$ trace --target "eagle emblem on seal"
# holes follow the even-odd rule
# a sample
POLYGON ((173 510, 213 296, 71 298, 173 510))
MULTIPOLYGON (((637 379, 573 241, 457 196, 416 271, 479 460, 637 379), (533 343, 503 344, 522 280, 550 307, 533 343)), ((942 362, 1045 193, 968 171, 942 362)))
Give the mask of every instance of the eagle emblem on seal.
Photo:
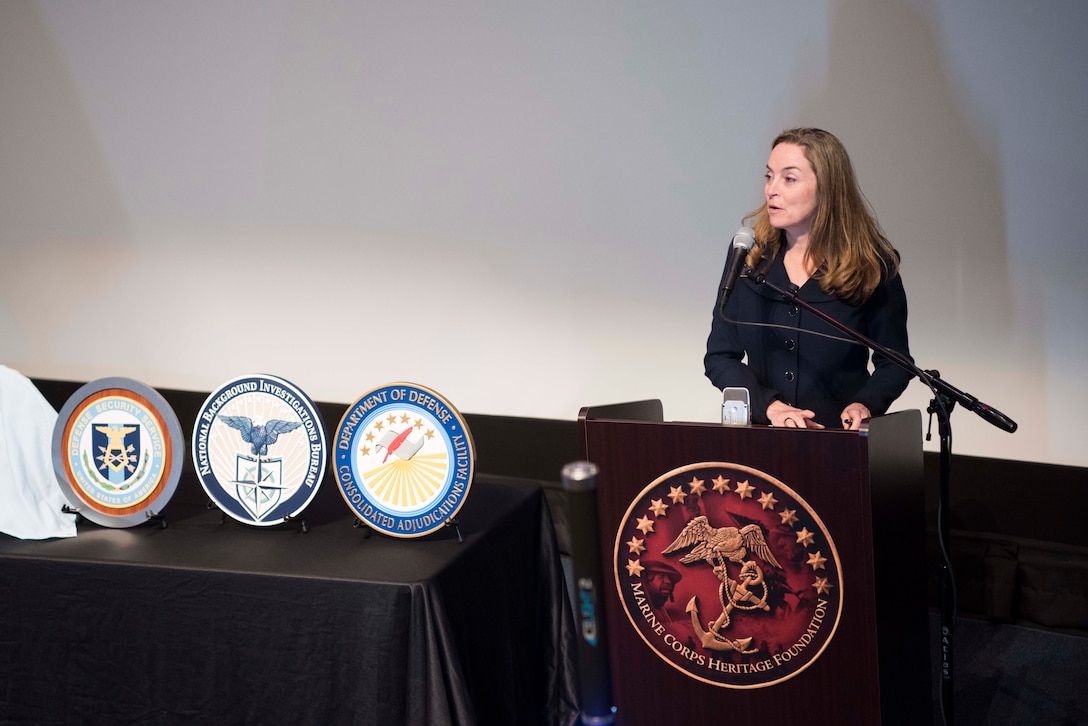
POLYGON ((739 527, 713 527, 705 515, 700 515, 689 521, 680 534, 662 553, 668 555, 684 549, 691 548, 679 561, 685 565, 703 561, 711 566, 720 583, 719 598, 723 609, 721 614, 704 629, 699 621, 697 597, 691 597, 685 610, 691 617, 692 626, 701 645, 706 649, 719 651, 732 650, 747 654, 757 652, 751 647, 752 637, 730 639, 722 632, 730 626, 732 610, 756 610, 769 611, 768 598, 769 590, 762 570, 757 562, 748 556, 753 554, 774 568, 782 569, 769 547, 761 527, 754 523, 739 527), (729 562, 740 566, 737 580, 731 577, 728 567, 729 562))

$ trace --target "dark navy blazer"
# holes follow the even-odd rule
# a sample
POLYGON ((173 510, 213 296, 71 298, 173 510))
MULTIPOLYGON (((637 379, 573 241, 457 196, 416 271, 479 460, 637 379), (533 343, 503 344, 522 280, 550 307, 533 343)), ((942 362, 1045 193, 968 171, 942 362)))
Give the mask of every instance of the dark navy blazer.
MULTIPOLYGON (((870 373, 868 348, 850 341, 849 337, 812 313, 787 302, 770 288, 741 277, 737 282, 722 312, 716 304, 704 362, 706 375, 718 388, 741 387, 749 389, 753 423, 768 424, 766 409, 775 399, 816 413, 815 420, 828 427, 841 427, 840 413, 850 402, 865 404, 873 416, 882 415, 903 391, 913 376, 882 355, 874 354, 870 373), (765 323, 784 327, 760 327, 749 323, 765 323), (830 334, 834 340, 814 333, 830 334)), ((900 275, 883 281, 864 304, 852 305, 822 291, 816 279, 810 279, 799 289, 791 285, 782 260, 782 249, 771 263, 759 265, 769 281, 781 288, 796 291, 799 298, 878 343, 909 356, 906 322, 908 305, 900 275)))

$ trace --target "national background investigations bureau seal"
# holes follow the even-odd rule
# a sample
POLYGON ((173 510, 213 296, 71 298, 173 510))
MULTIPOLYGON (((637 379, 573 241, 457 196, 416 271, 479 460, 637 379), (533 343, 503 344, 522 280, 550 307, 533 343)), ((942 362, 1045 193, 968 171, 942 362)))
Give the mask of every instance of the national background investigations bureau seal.
POLYGON ((226 514, 243 523, 260 526, 278 525, 299 515, 316 495, 327 464, 327 443, 321 416, 312 400, 298 388, 284 379, 267 375, 247 375, 226 382, 209 396, 199 411, 193 433, 192 451, 198 477, 208 496, 226 514))

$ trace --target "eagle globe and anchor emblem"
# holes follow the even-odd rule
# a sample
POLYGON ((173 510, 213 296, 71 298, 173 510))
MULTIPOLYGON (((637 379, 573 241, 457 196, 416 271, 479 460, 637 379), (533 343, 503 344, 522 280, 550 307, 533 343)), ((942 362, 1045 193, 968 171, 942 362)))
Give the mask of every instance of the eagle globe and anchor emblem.
POLYGON ((722 462, 684 465, 657 478, 633 500, 618 529, 615 546, 615 577, 623 608, 640 637, 663 660, 692 678, 717 686, 740 689, 761 688, 788 680, 809 667, 824 651, 837 629, 842 602, 842 573, 834 542, 814 510, 794 491, 770 475, 746 466, 722 462))
POLYGON ((745 559, 750 550, 766 563, 776 568, 781 569, 767 545, 763 532, 758 524, 749 524, 742 527, 712 527, 706 516, 700 515, 688 522, 681 534, 662 554, 668 554, 690 547, 690 552, 679 560, 684 565, 702 560, 711 565, 715 575, 721 582, 719 589, 719 601, 722 607, 722 613, 704 630, 700 624, 697 599, 694 595, 685 608, 690 615, 692 627, 703 648, 719 651, 734 650, 744 654, 756 653, 758 649, 751 647, 752 636, 732 640, 721 633, 731 625, 730 613, 734 610, 769 612, 767 583, 762 570, 754 560, 745 559), (728 563, 740 566, 737 580, 730 578, 728 563))

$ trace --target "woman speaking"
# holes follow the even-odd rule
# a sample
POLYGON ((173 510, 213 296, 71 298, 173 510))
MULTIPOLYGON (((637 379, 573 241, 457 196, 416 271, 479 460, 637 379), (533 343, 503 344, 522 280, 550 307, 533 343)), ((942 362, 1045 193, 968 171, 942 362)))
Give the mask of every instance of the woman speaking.
MULTIPOLYGON (((756 274, 881 345, 908 356, 906 295, 899 272, 899 255, 885 237, 860 190, 845 146, 832 134, 816 128, 798 128, 785 131, 774 140, 766 168, 763 205, 744 219, 754 230, 755 242, 744 261, 756 274)), ((718 388, 739 387, 749 389, 753 422, 777 426, 815 428, 838 426, 857 431, 863 419, 884 413, 907 386, 912 375, 880 354, 869 355, 869 350, 814 314, 788 301, 769 287, 741 277, 723 307, 717 303, 704 361, 706 375, 718 388)), ((744 254, 734 246, 729 254, 744 254)))

